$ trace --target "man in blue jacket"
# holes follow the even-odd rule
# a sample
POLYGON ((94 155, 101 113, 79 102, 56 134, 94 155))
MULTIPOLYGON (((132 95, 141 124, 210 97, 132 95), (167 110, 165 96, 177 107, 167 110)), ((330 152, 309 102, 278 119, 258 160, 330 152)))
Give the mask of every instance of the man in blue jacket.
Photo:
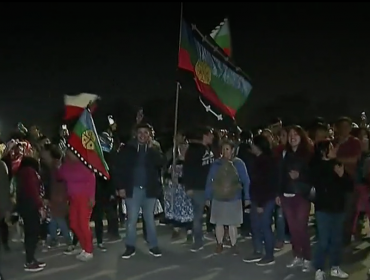
POLYGON ((156 201, 162 190, 160 174, 160 170, 166 161, 159 147, 154 142, 151 136, 151 126, 147 124, 138 124, 136 128, 136 138, 125 146, 117 155, 113 161, 111 174, 113 183, 118 191, 119 196, 125 199, 127 210, 127 221, 126 250, 121 257, 126 260, 135 254, 137 221, 140 213, 140 209, 142 209, 142 214, 146 223, 147 239, 149 246, 149 253, 156 257, 160 257, 162 254, 158 246, 154 216, 154 210, 156 201))

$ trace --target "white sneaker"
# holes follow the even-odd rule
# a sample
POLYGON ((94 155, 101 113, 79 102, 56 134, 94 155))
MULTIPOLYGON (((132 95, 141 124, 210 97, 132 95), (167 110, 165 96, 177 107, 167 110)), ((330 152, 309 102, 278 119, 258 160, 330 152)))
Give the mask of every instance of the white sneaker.
POLYGON ((303 265, 303 262, 301 258, 295 257, 292 262, 286 265, 287 268, 292 268, 299 267, 303 265))
POLYGON ((22 240, 20 237, 14 237, 10 240, 15 243, 19 243, 23 241, 22 240))
POLYGON ((85 252, 83 249, 76 257, 76 259, 80 259, 85 253, 85 252))
POLYGON ((325 272, 319 269, 319 270, 316 271, 315 276, 315 280, 324 280, 326 277, 325 272))
POLYGON ((346 272, 342 271, 339 266, 335 267, 332 267, 330 273, 330 274, 332 277, 336 277, 342 279, 347 279, 349 276, 346 272))
POLYGON ((93 258, 93 254, 92 253, 88 253, 84 251, 76 257, 78 260, 86 262, 87 261, 91 260, 93 258))
POLYGON ((311 270, 311 261, 307 260, 303 260, 302 268, 302 272, 310 272, 311 270))

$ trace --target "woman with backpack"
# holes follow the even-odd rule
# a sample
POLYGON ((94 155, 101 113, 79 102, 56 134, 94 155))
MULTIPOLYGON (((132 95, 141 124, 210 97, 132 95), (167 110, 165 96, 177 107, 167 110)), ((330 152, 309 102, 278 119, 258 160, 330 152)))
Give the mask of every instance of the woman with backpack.
POLYGON ((216 241, 217 239, 216 255, 223 251, 224 226, 229 226, 229 233, 231 244, 231 249, 234 255, 239 254, 236 248, 237 234, 237 229, 243 222, 243 208, 242 199, 245 199, 245 205, 249 205, 249 186, 250 182, 248 173, 245 165, 243 161, 235 156, 235 146, 233 142, 229 141, 225 141, 222 145, 222 151, 221 158, 217 159, 211 166, 208 174, 205 193, 206 199, 206 204, 209 208, 212 204, 210 222, 216 226, 216 241), (242 198, 242 190, 244 195, 242 198))

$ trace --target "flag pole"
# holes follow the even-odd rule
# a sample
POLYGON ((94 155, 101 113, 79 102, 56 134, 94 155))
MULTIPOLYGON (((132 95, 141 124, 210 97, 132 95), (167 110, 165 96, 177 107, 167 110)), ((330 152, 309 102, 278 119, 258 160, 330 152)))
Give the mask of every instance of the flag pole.
MULTIPOLYGON (((172 160, 172 172, 171 170, 172 179, 174 179, 175 172, 176 156, 177 144, 176 137, 177 139, 178 125, 178 119, 179 99, 179 95, 181 87, 179 81, 177 81, 176 86, 175 108, 174 125, 173 143, 172 160)), ((183 12, 183 2, 181 2, 180 5, 180 13, 179 32, 178 51, 178 55, 180 52, 181 44, 182 32, 183 12)))

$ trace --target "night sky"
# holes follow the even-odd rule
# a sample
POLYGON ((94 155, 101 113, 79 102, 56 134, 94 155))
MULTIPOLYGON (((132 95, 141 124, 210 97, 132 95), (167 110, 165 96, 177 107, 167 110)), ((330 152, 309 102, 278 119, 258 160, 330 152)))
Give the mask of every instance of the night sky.
MULTIPOLYGON (((180 4, 162 3, 149 4, 117 3, 86 3, 74 4, 24 4, 18 3, 0 4, 0 8, 3 13, 0 46, 1 61, 0 90, 2 97, 0 104, 0 130, 6 130, 20 120, 28 124, 35 123, 48 130, 55 125, 56 115, 63 109, 63 95, 87 92, 99 94, 105 102, 105 112, 113 105, 117 111, 117 104, 127 103, 135 109, 147 100, 155 98, 169 99, 175 95, 180 4)), ((208 3, 184 3, 184 18, 197 25, 200 30, 207 33, 227 16, 230 20, 233 43, 234 60, 251 78, 254 87, 247 104, 237 118, 243 123, 251 123, 257 120, 266 121, 268 110, 281 116, 293 117, 300 112, 307 115, 318 114, 332 118, 339 114, 361 115, 359 111, 370 108, 370 44, 368 15, 370 4, 332 3, 328 4, 316 3, 303 4, 293 3, 208 3), (300 104, 305 104, 307 108, 299 110, 293 109, 300 104)))

